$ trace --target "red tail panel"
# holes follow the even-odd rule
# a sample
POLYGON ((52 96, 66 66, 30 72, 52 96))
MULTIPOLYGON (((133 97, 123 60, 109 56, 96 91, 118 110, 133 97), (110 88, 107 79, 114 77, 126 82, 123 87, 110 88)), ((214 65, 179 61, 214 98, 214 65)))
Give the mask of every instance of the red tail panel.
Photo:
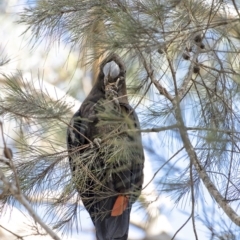
POLYGON ((113 208, 111 212, 111 216, 118 216, 122 214, 123 212, 127 207, 128 203, 128 198, 127 196, 119 195, 114 204, 113 208))

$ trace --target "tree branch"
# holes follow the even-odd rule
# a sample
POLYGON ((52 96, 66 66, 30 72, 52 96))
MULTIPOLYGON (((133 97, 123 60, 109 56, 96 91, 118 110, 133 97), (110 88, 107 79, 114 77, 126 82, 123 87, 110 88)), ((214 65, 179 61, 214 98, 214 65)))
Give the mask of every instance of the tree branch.
POLYGON ((138 50, 139 54, 140 54, 143 65, 151 81, 155 86, 158 90, 160 94, 164 96, 169 100, 172 102, 174 98, 159 82, 159 81, 156 80, 153 76, 153 72, 149 66, 148 65, 143 55, 139 49, 138 50))
POLYGON ((160 94, 165 96, 166 98, 172 102, 173 100, 173 96, 171 96, 167 90, 156 80, 150 77, 151 79, 151 80, 155 86, 158 90, 160 94))
POLYGON ((18 239, 22 239, 23 240, 24 238, 24 237, 17 234, 8 229, 1 225, 0 224, 0 228, 1 228, 13 235, 18 239))
POLYGON ((231 208, 227 202, 215 186, 213 182, 212 182, 204 168, 201 164, 197 157, 197 156, 196 152, 195 152, 190 140, 181 114, 181 110, 180 108, 179 101, 177 101, 175 111, 177 121, 180 125, 179 130, 183 143, 184 146, 192 164, 194 165, 202 181, 210 194, 220 206, 222 209, 231 220, 233 222, 238 226, 240 226, 240 216, 237 215, 235 211, 231 208))
POLYGON ((11 184, 5 176, 4 174, 0 169, 0 178, 4 184, 13 196, 14 197, 26 208, 28 212, 37 223, 39 223, 42 228, 55 240, 61 240, 52 229, 47 226, 36 213, 32 208, 31 206, 25 197, 21 192, 19 194, 19 189, 17 189, 16 185, 12 183, 11 184))
POLYGON ((11 193, 12 196, 16 199, 26 208, 28 212, 36 222, 38 222, 45 231, 55 240, 61 240, 52 229, 47 226, 36 213, 31 206, 24 195, 23 194, 21 190, 17 173, 15 166, 12 160, 12 155, 8 152, 11 151, 7 148, 3 130, 3 124, 4 123, 0 122, 0 126, 2 134, 2 137, 4 145, 4 150, 6 150, 7 156, 6 156, 9 161, 8 163, 7 163, 5 158, 2 158, 3 162, 7 164, 8 164, 14 175, 14 179, 10 182, 6 176, 4 174, 0 168, 0 179, 2 180, 3 184, 3 194, 7 191, 11 193))

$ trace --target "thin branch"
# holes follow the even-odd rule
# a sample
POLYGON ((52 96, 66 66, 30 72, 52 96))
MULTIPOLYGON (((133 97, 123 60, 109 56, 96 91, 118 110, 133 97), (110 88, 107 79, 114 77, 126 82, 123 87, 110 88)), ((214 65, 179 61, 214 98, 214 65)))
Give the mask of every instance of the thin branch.
POLYGON ((178 233, 182 230, 187 223, 188 223, 192 216, 192 212, 191 214, 181 227, 177 230, 171 239, 171 240, 175 240, 174 239, 178 233))
POLYGON ((1 225, 0 226, 1 228, 8 232, 16 237, 18 238, 16 239, 22 239, 23 240, 24 238, 24 237, 17 234, 13 232, 1 225))
POLYGON ((237 13, 239 18, 240 18, 240 13, 238 7, 237 9, 237 5, 235 1, 236 0, 232 0, 233 5, 237 13))
POLYGON ((199 57, 200 50, 198 47, 197 50, 194 54, 192 58, 192 59, 189 69, 188 74, 184 80, 181 86, 178 90, 178 93, 179 99, 183 100, 182 99, 186 94, 189 90, 188 86, 191 80, 192 80, 193 70, 193 69, 196 64, 199 65, 197 61, 198 55, 199 57))
POLYGON ((181 113, 179 102, 177 102, 175 110, 176 118, 179 123, 181 126, 179 129, 180 134, 183 142, 183 144, 190 159, 190 160, 194 165, 202 181, 209 192, 210 194, 220 206, 222 209, 231 220, 233 222, 238 226, 240 226, 240 216, 236 214, 236 213, 230 206, 218 190, 214 184, 209 177, 203 166, 201 164, 197 157, 196 152, 195 152, 188 135, 187 132, 181 113))
POLYGON ((158 90, 160 94, 164 96, 169 100, 172 102, 174 98, 160 83, 160 82, 156 80, 153 76, 153 71, 151 69, 148 65, 141 51, 138 49, 139 54, 140 54, 143 65, 151 81, 155 86, 158 90))
POLYGON ((172 102, 173 100, 173 95, 172 97, 169 93, 157 80, 153 79, 152 79, 150 76, 151 80, 155 86, 158 90, 160 94, 165 96, 166 98, 172 102))
POLYGON ((185 148, 183 147, 180 149, 175 153, 161 166, 154 174, 148 183, 145 185, 143 189, 145 189, 154 179, 160 170, 166 165, 177 155, 185 148))
MULTIPOLYGON (((230 181, 231 181, 230 179, 232 171, 233 163, 234 146, 234 145, 233 143, 231 146, 231 151, 230 155, 231 153, 229 168, 228 173, 227 184, 225 192, 225 199, 227 199, 229 189, 230 181)), ((233 115, 231 115, 232 131, 234 130, 233 128, 233 124, 234 120, 233 119, 233 115)), ((233 134, 230 135, 231 140, 232 144, 234 141, 233 134)), ((231 106, 232 104, 232 97, 231 99, 231 106)))
POLYGON ((45 224, 42 220, 36 213, 32 208, 28 201, 26 200, 25 196, 21 194, 17 194, 16 196, 15 194, 15 198, 26 208, 28 212, 36 222, 38 222, 45 231, 55 240, 61 240, 54 231, 45 224))
POLYGON ((191 214, 192 218, 192 224, 195 237, 196 240, 198 240, 198 237, 196 229, 195 218, 195 195, 194 186, 193 171, 193 164, 191 161, 190 166, 190 173, 191 189, 191 199, 192 207, 191 212, 192 210, 191 214))
POLYGON ((155 132, 159 132, 169 130, 176 129, 180 126, 178 124, 174 124, 172 125, 171 125, 163 127, 155 128, 139 129, 129 130, 132 131, 138 131, 144 133, 155 132))
POLYGON ((6 158, 2 156, 0 158, 0 163, 1 161, 4 165, 5 164, 10 167, 11 166, 8 158, 6 158))
MULTIPOLYGON (((235 184, 231 181, 230 177, 225 175, 225 174, 219 172, 213 171, 209 171, 208 169, 207 173, 211 173, 221 175, 227 179, 229 183, 231 183, 234 188, 239 192, 240 192, 240 188, 237 187, 236 184, 235 184)), ((225 195, 226 200, 227 199, 227 195, 225 195)))
MULTIPOLYGON (((210 131, 223 133, 230 134, 240 134, 240 132, 235 131, 231 130, 226 130, 217 128, 213 128, 197 127, 189 127, 185 126, 185 129, 188 131, 210 131)), ((169 130, 175 129, 180 127, 179 123, 171 125, 165 127, 151 128, 142 129, 132 130, 128 130, 131 131, 137 131, 145 133, 154 132, 159 132, 169 130)))
MULTIPOLYGON (((178 94, 177 82, 176 75, 176 71, 170 58, 168 52, 166 52, 166 54, 167 60, 169 65, 173 80, 174 86, 175 96, 179 95, 178 94)), ((173 99, 172 100, 173 102, 173 99)))
POLYGON ((219 132, 229 134, 233 134, 235 133, 240 134, 240 132, 238 132, 231 130, 227 130, 216 128, 212 128, 196 127, 186 127, 185 125, 185 129, 189 131, 208 131, 219 132))
MULTIPOLYGON (((52 230, 52 229, 47 226, 36 213, 31 206, 23 194, 20 188, 20 185, 18 177, 15 166, 13 163, 12 158, 13 157, 8 154, 8 158, 10 165, 10 167, 13 172, 14 176, 14 181, 10 182, 6 176, 4 174, 0 168, 0 178, 2 181, 5 189, 3 190, 7 189, 12 195, 15 198, 26 208, 28 212, 36 222, 38 222, 41 226, 52 238, 56 240, 60 240, 60 239, 52 230)), ((0 125, 2 133, 2 137, 4 145, 4 149, 7 149, 6 142, 4 136, 3 129, 3 125, 0 121, 0 125)))
POLYGON ((19 193, 19 191, 16 186, 12 183, 11 184, 5 176, 4 174, 0 169, 0 178, 5 186, 6 186, 13 196, 26 208, 28 212, 36 222, 40 224, 43 229, 55 240, 61 240, 52 229, 47 226, 36 213, 31 206, 25 197, 22 193, 19 193))
POLYGON ((16 169, 14 164, 13 163, 12 158, 12 154, 10 153, 10 149, 8 149, 6 143, 4 135, 3 127, 3 123, 1 121, 0 124, 2 134, 2 138, 4 146, 4 152, 6 152, 6 155, 8 156, 6 156, 9 160, 10 166, 12 170, 14 175, 14 179, 16 183, 17 188, 20 194, 21 189, 20 191, 20 185, 19 180, 18 178, 16 169))

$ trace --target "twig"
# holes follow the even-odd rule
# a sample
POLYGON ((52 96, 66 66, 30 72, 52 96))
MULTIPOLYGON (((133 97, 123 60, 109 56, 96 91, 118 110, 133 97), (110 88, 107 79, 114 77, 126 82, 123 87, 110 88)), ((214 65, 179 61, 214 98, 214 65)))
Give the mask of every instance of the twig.
POLYGON ((198 240, 198 237, 196 229, 195 218, 195 194, 194 187, 193 172, 193 164, 191 161, 190 166, 190 173, 191 189, 191 197, 192 207, 191 211, 192 224, 195 237, 196 240, 198 240))
POLYGON ((240 226, 240 217, 236 213, 230 206, 218 190, 214 184, 209 177, 203 166, 201 164, 197 157, 196 152, 195 152, 190 140, 188 136, 187 130, 185 127, 181 112, 180 106, 178 101, 177 101, 175 110, 176 118, 181 127, 179 127, 179 131, 183 142, 183 144, 190 159, 190 160, 194 165, 202 181, 209 192, 215 200, 220 206, 226 214, 231 220, 233 222, 238 226, 240 226))
POLYGON ((174 239, 176 236, 183 228, 188 222, 191 218, 192 216, 192 212, 191 214, 185 222, 175 233, 171 239, 171 240, 175 240, 174 239))
POLYGON ((178 89, 178 93, 179 99, 181 99, 182 101, 182 99, 186 94, 189 90, 188 86, 190 82, 192 80, 193 70, 193 69, 195 65, 196 64, 200 65, 197 62, 197 58, 200 52, 199 48, 198 47, 196 53, 194 53, 189 69, 187 77, 185 78, 182 84, 182 86, 178 89))
POLYGON ((138 131, 143 133, 154 132, 159 132, 169 130, 176 129, 180 126, 178 124, 175 124, 171 125, 162 127, 154 128, 139 129, 127 130, 130 131, 138 131))
POLYGON ((0 169, 0 178, 5 186, 7 187, 13 196, 14 197, 26 208, 28 212, 36 222, 38 222, 45 231, 55 240, 61 240, 52 229, 47 226, 35 212, 32 208, 28 201, 26 200, 25 196, 21 193, 19 193, 19 191, 16 186, 12 183, 11 184, 0 169))
POLYGON ((4 151, 6 152, 7 156, 6 156, 9 160, 10 166, 13 172, 17 188, 20 194, 21 188, 20 190, 20 186, 19 179, 18 178, 16 169, 14 164, 13 163, 12 158, 12 154, 10 153, 10 149, 7 148, 6 142, 4 136, 3 128, 3 124, 1 121, 0 124, 2 134, 2 138, 4 146, 4 151))
MULTIPOLYGON (((52 229, 47 226, 36 213, 31 206, 24 195, 23 194, 20 188, 19 180, 17 174, 17 172, 12 160, 12 156, 8 153, 8 158, 11 170, 13 171, 14 177, 14 181, 10 182, 6 176, 4 174, 0 168, 0 178, 2 181, 5 189, 6 188, 11 193, 13 197, 19 201, 27 210, 28 212, 36 222, 38 222, 41 226, 53 239, 57 240, 61 240, 52 229)), ((6 142, 4 136, 2 123, 0 120, 0 125, 2 133, 2 137, 4 145, 4 150, 9 151, 7 147, 6 142)), ((3 162, 7 162, 6 161, 3 157, 3 162)))
MULTIPOLYGON (((196 127, 189 127, 185 126, 185 129, 188 131, 209 131, 222 133, 229 134, 234 134, 232 133, 240 134, 240 132, 238 132, 231 130, 215 128, 196 127)), ((145 133, 152 132, 159 132, 168 130, 177 129, 181 126, 177 123, 178 124, 175 124, 163 127, 151 128, 141 129, 127 130, 130 131, 137 131, 145 133)))
POLYGON ((24 195, 20 194, 19 195, 15 195, 15 198, 26 208, 28 212, 36 222, 38 222, 45 231, 55 240, 61 240, 54 231, 45 224, 42 220, 36 213, 32 208, 28 201, 26 199, 24 195))
POLYGON ((143 189, 145 189, 154 179, 160 170, 167 164, 177 155, 185 148, 183 147, 180 149, 169 158, 163 165, 159 168, 158 169, 153 175, 149 182, 145 185, 143 189))
POLYGON ((8 232, 16 237, 18 238, 16 239, 23 239, 21 240, 25 239, 21 236, 15 233, 1 225, 0 226, 1 228, 8 232))
POLYGON ((173 100, 173 96, 171 96, 168 92, 157 80, 151 79, 153 83, 158 90, 160 94, 165 96, 166 98, 172 102, 173 100))
POLYGON ((232 0, 233 5, 238 15, 239 18, 240 16, 240 12, 239 11, 236 3, 235 0, 232 0))
POLYGON ((0 158, 0 162, 4 163, 5 164, 10 167, 11 166, 8 158, 6 158, 2 156, 0 158))
POLYGON ((160 94, 165 96, 166 98, 172 102, 174 98, 159 82, 155 79, 154 80, 153 73, 153 72, 148 65, 143 55, 139 49, 139 54, 140 54, 143 65, 151 81, 155 86, 158 90, 160 94))

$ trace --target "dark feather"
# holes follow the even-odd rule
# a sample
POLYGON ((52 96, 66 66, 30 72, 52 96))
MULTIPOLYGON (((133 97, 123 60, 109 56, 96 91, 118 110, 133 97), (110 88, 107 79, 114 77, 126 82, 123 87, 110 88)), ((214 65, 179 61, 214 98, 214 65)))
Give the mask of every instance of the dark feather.
POLYGON ((140 128, 138 117, 133 108, 128 104, 125 79, 125 68, 123 62, 115 53, 104 60, 100 67, 100 70, 97 81, 92 90, 79 109, 74 115, 70 123, 67 134, 67 139, 69 155, 69 160, 73 176, 73 181, 81 197, 83 202, 91 217, 96 229, 96 235, 98 240, 117 239, 127 239, 128 233, 130 212, 132 205, 137 199, 141 191, 143 179, 143 168, 144 158, 141 135, 138 131, 133 131, 140 128), (111 212, 116 201, 116 199, 121 195, 126 196, 128 202, 124 202, 127 207, 119 216, 111 216, 111 212), (120 70, 118 77, 105 76, 103 72, 103 68, 109 61, 113 61, 118 64, 120 70))

